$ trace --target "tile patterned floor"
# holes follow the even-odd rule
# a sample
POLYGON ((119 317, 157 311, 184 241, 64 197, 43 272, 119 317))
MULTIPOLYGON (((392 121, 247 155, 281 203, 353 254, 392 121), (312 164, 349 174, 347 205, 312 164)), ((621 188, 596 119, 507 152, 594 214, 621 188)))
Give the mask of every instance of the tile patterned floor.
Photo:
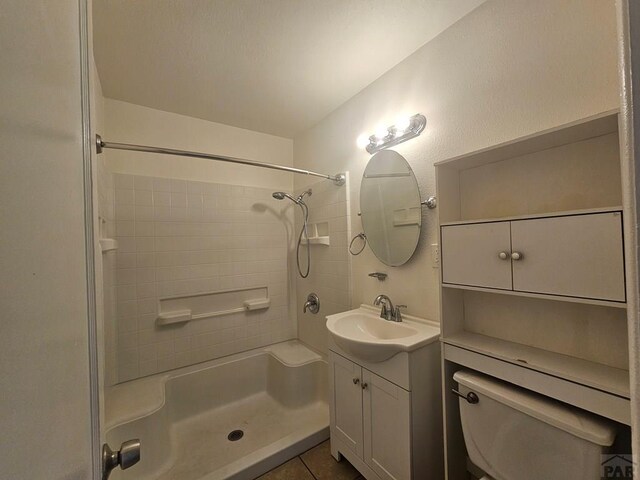
POLYGON ((258 478, 258 480, 364 480, 357 470, 344 458, 341 462, 338 462, 331 456, 329 440, 324 442, 293 459, 258 478))

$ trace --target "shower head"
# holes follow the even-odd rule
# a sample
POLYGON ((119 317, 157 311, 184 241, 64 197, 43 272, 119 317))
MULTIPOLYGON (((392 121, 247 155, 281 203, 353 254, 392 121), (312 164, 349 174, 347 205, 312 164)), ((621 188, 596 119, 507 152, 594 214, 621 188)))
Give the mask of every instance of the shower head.
POLYGON ((275 192, 272 194, 273 198, 280 200, 287 198, 294 202, 295 203, 299 203, 298 200, 294 199, 292 196, 287 193, 278 191, 280 192, 275 192))
POLYGON ((293 202, 299 205, 304 204, 303 200, 305 196, 309 196, 312 194, 312 190, 308 189, 296 198, 292 197, 290 194, 283 192, 279 191, 272 194, 273 198, 280 200, 287 198, 293 202))

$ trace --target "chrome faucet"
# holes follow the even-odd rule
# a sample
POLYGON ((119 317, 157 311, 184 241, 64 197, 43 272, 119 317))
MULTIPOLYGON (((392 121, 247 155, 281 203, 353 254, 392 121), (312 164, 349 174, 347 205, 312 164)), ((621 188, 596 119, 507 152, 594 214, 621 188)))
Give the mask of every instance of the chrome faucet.
POLYGON ((406 305, 399 305, 395 307, 388 296, 381 294, 376 297, 374 301, 374 305, 378 306, 382 305, 380 316, 380 318, 390 321, 398 322, 402 322, 402 316, 400 308, 406 308, 406 305))

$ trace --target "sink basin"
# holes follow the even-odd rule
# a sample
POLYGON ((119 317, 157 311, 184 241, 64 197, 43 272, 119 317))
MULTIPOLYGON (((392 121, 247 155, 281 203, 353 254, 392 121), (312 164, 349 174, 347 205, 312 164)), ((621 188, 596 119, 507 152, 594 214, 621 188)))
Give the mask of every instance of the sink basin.
POLYGON ((438 340, 440 334, 440 330, 437 324, 419 320, 414 317, 404 316, 403 322, 393 322, 380 318, 378 309, 364 305, 357 309, 333 315, 328 316, 326 326, 332 338, 337 345, 346 352, 362 360, 376 363, 384 361, 403 351, 408 352, 438 340))

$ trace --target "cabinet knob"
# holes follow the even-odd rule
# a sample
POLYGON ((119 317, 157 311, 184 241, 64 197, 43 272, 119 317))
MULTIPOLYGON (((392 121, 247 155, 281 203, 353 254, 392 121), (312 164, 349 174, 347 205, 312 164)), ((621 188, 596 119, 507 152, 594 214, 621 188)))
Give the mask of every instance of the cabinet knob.
POLYGON ((353 382, 356 386, 360 381, 360 379, 358 378, 353 378, 353 382))
POLYGON ((366 382, 362 384, 362 389, 365 390, 368 388, 368 384, 366 382))
POLYGON ((505 260, 509 258, 509 254, 507 252, 503 251, 501 251, 498 256, 501 260, 505 260))
POLYGON ((522 259, 523 258, 523 254, 520 252, 513 252, 511 255, 511 259, 515 261, 518 261, 522 259))

